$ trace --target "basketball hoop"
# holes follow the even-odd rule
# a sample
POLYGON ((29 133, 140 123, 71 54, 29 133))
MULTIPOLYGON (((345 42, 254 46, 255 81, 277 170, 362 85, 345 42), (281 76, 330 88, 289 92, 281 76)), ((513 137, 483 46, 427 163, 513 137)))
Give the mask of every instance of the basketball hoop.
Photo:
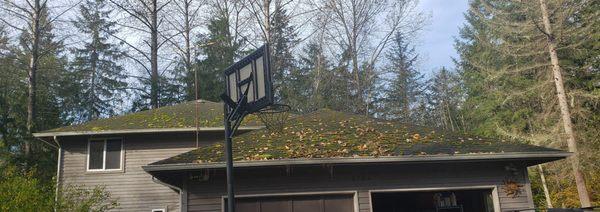
MULTIPOLYGON (((227 187, 227 212, 235 212, 235 201, 233 173, 233 162, 232 139, 245 116, 252 113, 262 113, 265 121, 270 126, 283 126, 279 124, 285 118, 272 118, 279 116, 270 115, 281 113, 283 107, 276 106, 272 105, 273 99, 272 85, 270 67, 270 55, 268 45, 266 44, 224 70, 224 76, 226 88, 226 92, 220 96, 224 103, 224 117, 226 161, 227 187)), ((290 111, 288 105, 286 111, 290 111)))
POLYGON ((289 105, 281 104, 273 104, 266 107, 256 112, 256 114, 268 130, 274 132, 282 132, 285 124, 290 117, 289 111, 292 109, 289 105))

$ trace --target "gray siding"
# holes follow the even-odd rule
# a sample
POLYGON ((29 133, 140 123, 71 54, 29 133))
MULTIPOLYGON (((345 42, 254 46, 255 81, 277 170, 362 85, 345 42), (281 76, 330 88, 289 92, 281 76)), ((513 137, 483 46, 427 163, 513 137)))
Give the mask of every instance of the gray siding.
MULTIPOLYGON (((531 192, 525 169, 521 168, 519 175, 514 177, 518 182, 524 184, 523 191, 517 198, 508 197, 502 188, 502 183, 510 174, 503 169, 506 164, 472 164, 405 165, 401 166, 384 165, 358 166, 319 166, 300 168, 236 169, 236 194, 244 195, 288 193, 302 193, 309 192, 356 191, 358 196, 358 206, 360 212, 371 212, 370 192, 376 190, 426 188, 460 187, 479 186, 497 186, 500 206, 502 211, 533 208, 533 203, 531 199, 531 192)), ((225 176, 223 171, 210 174, 210 179, 205 182, 189 182, 188 197, 188 211, 221 212, 222 197, 225 193, 225 176)))
MULTIPOLYGON (((152 136, 131 135, 123 137, 124 159, 124 171, 106 172, 86 172, 87 155, 87 141, 90 137, 66 137, 59 139, 62 149, 61 165, 59 178, 61 185, 71 184, 88 186, 103 185, 120 204, 118 210, 127 211, 148 211, 159 208, 166 208, 170 211, 178 211, 179 205, 179 193, 163 185, 153 182, 151 175, 142 170, 141 166, 191 150, 195 147, 195 140, 193 136, 188 136, 172 134, 159 134, 152 136)), ((204 135, 201 144, 203 145, 217 141, 215 134, 204 135)))

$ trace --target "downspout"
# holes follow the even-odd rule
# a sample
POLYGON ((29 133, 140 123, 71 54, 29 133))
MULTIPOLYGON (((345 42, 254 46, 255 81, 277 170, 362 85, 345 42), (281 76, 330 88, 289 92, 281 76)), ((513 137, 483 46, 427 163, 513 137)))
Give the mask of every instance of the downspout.
POLYGON ((166 186, 179 192, 180 196, 179 201, 180 211, 183 212, 187 212, 187 205, 184 207, 183 203, 184 193, 183 189, 170 184, 164 182, 152 176, 152 181, 159 184, 166 186))
POLYGON ((58 203, 59 194, 60 180, 60 172, 62 153, 62 148, 59 143, 57 136, 53 136, 53 139, 57 146, 58 151, 57 164, 56 182, 55 195, 55 202, 58 203))

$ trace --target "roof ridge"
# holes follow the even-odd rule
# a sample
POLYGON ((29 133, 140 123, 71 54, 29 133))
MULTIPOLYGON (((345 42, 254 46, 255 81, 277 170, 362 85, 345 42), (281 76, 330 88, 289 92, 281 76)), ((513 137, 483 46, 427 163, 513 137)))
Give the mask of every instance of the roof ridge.
MULTIPOLYGON (((196 127, 196 109, 195 105, 200 105, 198 118, 199 122, 199 127, 223 127, 223 103, 200 99, 181 102, 173 105, 165 106, 158 108, 129 113, 108 117, 48 130, 37 132, 38 135, 48 135, 52 133, 63 132, 78 132, 86 134, 94 132, 129 130, 168 129, 196 127)), ((243 126, 262 126, 254 117, 244 121, 243 126)))

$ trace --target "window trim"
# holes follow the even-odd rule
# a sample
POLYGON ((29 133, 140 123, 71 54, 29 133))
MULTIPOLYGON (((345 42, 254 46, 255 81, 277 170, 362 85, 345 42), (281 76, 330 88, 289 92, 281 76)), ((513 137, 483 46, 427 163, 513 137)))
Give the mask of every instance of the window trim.
POLYGON ((123 138, 119 137, 107 137, 103 138, 89 138, 87 143, 86 162, 86 171, 89 172, 108 172, 123 171, 124 169, 124 143, 123 138), (120 154, 119 168, 117 169, 106 169, 106 158, 107 140, 111 140, 113 139, 117 139, 121 141, 120 154), (90 169, 90 150, 91 142, 94 141, 103 141, 103 154, 102 169, 90 169))

